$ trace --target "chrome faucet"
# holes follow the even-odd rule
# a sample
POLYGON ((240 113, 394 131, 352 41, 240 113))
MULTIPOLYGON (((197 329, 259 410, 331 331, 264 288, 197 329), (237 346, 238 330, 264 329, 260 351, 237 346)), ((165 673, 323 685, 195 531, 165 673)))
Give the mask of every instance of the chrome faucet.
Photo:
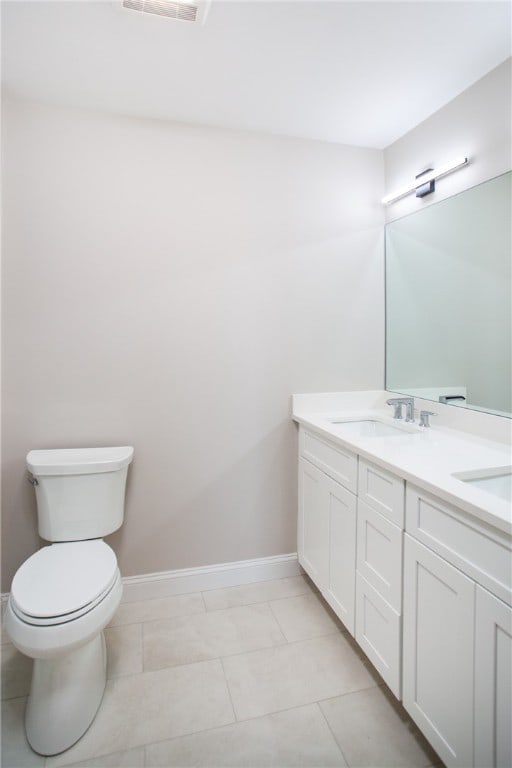
POLYGON ((386 401, 388 405, 392 405, 394 409, 393 418, 398 419, 402 419, 402 405, 406 405, 406 415, 405 422, 414 422, 414 399, 411 397, 403 397, 401 398, 393 398, 386 401))
POLYGON ((423 411, 420 411, 420 424, 418 424, 422 427, 429 428, 430 426, 429 417, 437 415, 436 413, 429 411, 425 410, 421 410, 423 411))
POLYGON ((402 412, 403 398, 394 398, 386 400, 386 403, 394 408, 393 418, 398 419, 402 419, 402 412))

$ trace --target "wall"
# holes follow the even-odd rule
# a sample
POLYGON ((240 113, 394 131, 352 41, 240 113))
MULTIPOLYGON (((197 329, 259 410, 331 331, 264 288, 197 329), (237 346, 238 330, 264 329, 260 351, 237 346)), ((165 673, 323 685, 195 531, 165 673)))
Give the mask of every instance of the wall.
POLYGON ((387 220, 392 220, 425 207, 512 169, 511 117, 512 113, 512 60, 510 58, 412 130, 384 150, 386 194, 406 185, 426 168, 434 168, 461 156, 468 156, 469 165, 439 180, 434 193, 423 198, 417 198, 412 194, 385 207, 387 220))
POLYGON ((383 336, 382 155, 380 151, 126 118, 11 101, 4 108, 4 170, 3 591, 8 591, 15 568, 43 543, 37 537, 33 492, 26 480, 24 457, 30 448, 134 444, 136 457, 130 470, 125 525, 110 538, 125 576, 282 554, 296 550, 296 437, 289 410, 291 392, 379 388, 383 381, 383 336))

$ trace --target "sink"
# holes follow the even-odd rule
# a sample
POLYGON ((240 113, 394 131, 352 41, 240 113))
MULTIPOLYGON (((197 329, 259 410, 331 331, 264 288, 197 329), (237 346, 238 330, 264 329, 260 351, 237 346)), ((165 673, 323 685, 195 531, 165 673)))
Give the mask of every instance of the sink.
POLYGON ((355 437, 385 437, 398 436, 416 430, 403 426, 396 426, 373 419, 352 420, 331 420, 331 424, 340 436, 355 437))
POLYGON ((453 474, 454 477, 483 491, 498 497, 512 503, 512 466, 506 466, 487 469, 456 473, 453 474))

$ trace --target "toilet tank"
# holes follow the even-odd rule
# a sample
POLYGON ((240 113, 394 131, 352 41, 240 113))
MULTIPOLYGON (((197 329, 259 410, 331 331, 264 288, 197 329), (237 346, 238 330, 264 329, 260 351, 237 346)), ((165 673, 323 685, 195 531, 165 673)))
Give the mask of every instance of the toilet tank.
POLYGON ((104 537, 116 530, 123 524, 125 491, 128 466, 132 460, 134 450, 132 446, 102 448, 34 450, 29 452, 26 459, 28 470, 32 475, 36 493, 39 535, 44 539, 53 542, 73 541, 104 537))

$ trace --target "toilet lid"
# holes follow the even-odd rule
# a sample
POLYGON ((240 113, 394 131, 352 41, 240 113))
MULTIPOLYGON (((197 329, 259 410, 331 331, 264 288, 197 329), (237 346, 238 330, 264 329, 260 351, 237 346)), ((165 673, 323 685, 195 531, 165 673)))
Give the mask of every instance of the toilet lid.
POLYGON ((73 613, 94 601, 109 589, 117 575, 117 561, 113 551, 103 540, 89 540, 80 542, 58 543, 44 547, 29 558, 18 570, 12 582, 11 597, 15 605, 23 614, 37 618, 55 617, 73 613))

